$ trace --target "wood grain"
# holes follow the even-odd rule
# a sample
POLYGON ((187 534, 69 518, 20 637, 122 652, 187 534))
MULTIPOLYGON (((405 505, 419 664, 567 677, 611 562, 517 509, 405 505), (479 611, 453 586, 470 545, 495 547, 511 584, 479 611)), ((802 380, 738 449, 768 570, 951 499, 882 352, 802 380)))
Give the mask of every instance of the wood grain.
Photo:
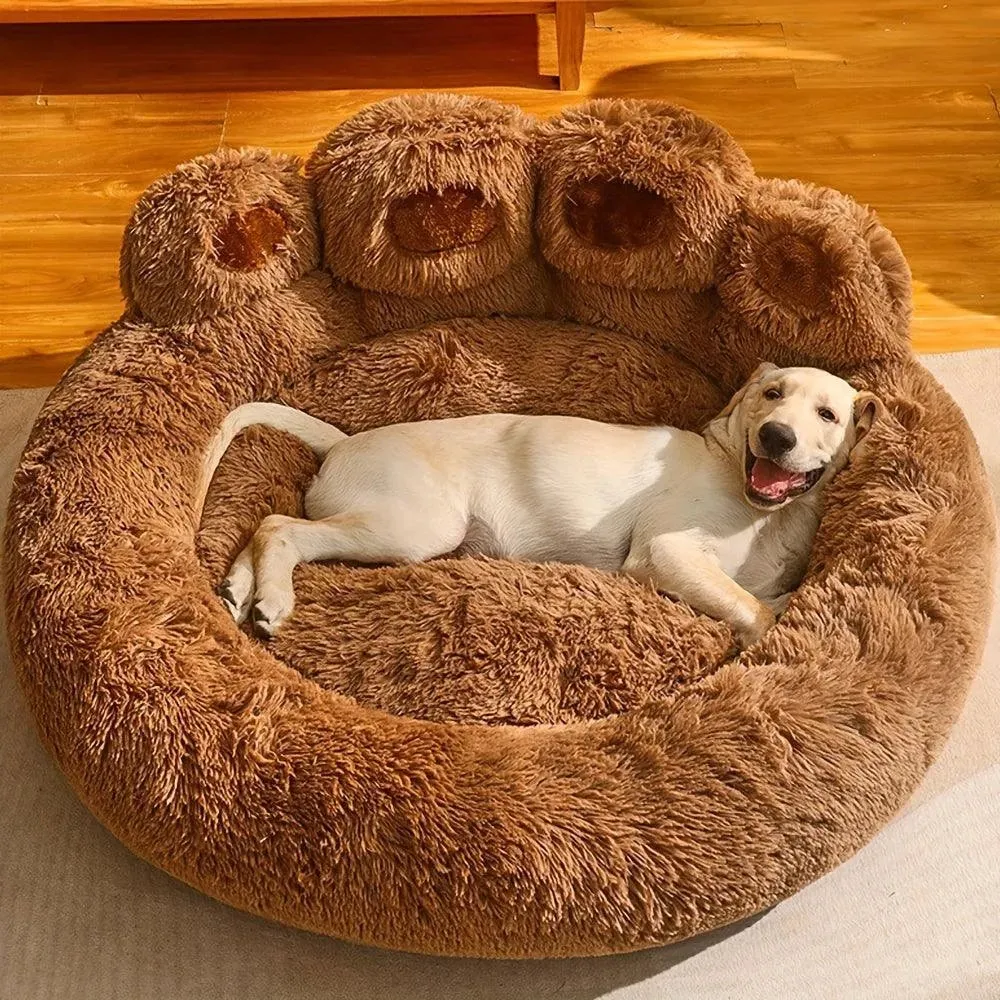
POLYGON ((795 176, 840 188, 874 207, 900 240, 913 268, 918 295, 913 339, 921 351, 955 350, 1000 343, 1000 120, 994 95, 1000 92, 1000 5, 980 0, 953 5, 839 0, 824 4, 680 0, 604 10, 588 26, 580 96, 558 92, 554 17, 532 15, 433 20, 277 21, 271 23, 0 25, 0 385, 50 384, 80 348, 119 313, 116 262, 120 234, 134 200, 148 183, 186 158, 227 145, 260 145, 306 153, 321 135, 365 104, 404 89, 458 89, 515 102, 544 115, 587 96, 667 97, 721 123, 745 146, 761 174, 795 176))

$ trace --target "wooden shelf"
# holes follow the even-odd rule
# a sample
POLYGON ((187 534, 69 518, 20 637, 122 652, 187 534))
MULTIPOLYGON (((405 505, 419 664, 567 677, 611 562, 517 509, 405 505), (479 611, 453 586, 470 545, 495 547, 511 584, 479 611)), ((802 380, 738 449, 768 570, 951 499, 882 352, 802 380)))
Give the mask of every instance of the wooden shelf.
POLYGON ((0 23, 64 23, 107 22, 271 20, 390 17, 440 17, 555 14, 560 86, 562 90, 576 90, 579 86, 587 12, 608 5, 585 0, 0 0, 0 23))
MULTIPOLYGON (((452 16, 551 13, 557 8, 556 0, 418 0, 0 0, 0 22, 21 23, 89 21, 213 20, 277 19, 400 16, 452 16)), ((584 7, 582 0, 559 3, 563 7, 584 7)))

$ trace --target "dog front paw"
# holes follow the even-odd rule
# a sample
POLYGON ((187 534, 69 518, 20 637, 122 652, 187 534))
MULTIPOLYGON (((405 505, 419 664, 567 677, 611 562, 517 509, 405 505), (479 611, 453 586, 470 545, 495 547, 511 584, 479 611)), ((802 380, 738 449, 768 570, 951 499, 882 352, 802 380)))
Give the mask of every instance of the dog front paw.
POLYGON ((794 594, 794 591, 790 591, 764 602, 771 610, 777 619, 787 610, 788 605, 794 594))
POLYGON ((774 626, 776 619, 775 613, 767 604, 761 603, 756 616, 750 624, 734 628, 734 634, 738 648, 742 650, 754 645, 768 630, 774 626))

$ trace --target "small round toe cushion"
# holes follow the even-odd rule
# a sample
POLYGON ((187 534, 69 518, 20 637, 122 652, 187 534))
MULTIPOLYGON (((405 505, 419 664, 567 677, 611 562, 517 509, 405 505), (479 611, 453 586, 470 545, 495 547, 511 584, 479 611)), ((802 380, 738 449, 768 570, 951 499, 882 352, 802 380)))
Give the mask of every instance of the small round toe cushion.
POLYGON ((380 946, 452 955, 559 956, 611 953, 671 942, 749 915, 777 902, 859 850, 905 801, 943 744, 982 651, 990 589, 993 518, 980 459, 960 411, 909 352, 910 276, 897 245, 872 212, 833 190, 759 177, 727 133, 686 110, 658 103, 594 101, 542 122, 492 101, 432 94, 378 103, 336 128, 305 162, 260 150, 225 151, 187 163, 143 194, 123 238, 121 272, 127 312, 89 348, 47 400, 15 478, 4 552, 12 654, 42 737, 82 800, 133 852, 218 899, 292 925, 380 946), (229 408, 253 399, 282 399, 352 432, 385 423, 491 411, 580 414, 607 421, 700 427, 760 362, 820 365, 879 395, 885 412, 830 489, 805 580, 775 628, 737 656, 728 629, 628 579, 577 566, 452 557, 406 566, 300 565, 295 612, 266 645, 235 626, 212 590, 264 514, 298 512, 315 460, 290 438, 264 429, 245 432, 225 456, 199 523, 194 494, 207 444, 229 408))

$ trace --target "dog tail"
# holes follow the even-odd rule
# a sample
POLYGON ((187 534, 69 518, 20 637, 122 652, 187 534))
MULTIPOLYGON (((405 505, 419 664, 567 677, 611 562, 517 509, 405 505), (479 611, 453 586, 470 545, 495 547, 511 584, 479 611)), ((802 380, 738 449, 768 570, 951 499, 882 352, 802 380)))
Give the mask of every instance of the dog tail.
POLYGON ((349 436, 337 428, 294 408, 280 404, 264 402, 252 402, 237 407, 227 415, 211 443, 204 460, 195 509, 196 517, 200 518, 209 486, 222 459, 232 442, 239 433, 250 426, 261 425, 292 434, 313 451, 317 458, 322 459, 334 445, 349 436))

